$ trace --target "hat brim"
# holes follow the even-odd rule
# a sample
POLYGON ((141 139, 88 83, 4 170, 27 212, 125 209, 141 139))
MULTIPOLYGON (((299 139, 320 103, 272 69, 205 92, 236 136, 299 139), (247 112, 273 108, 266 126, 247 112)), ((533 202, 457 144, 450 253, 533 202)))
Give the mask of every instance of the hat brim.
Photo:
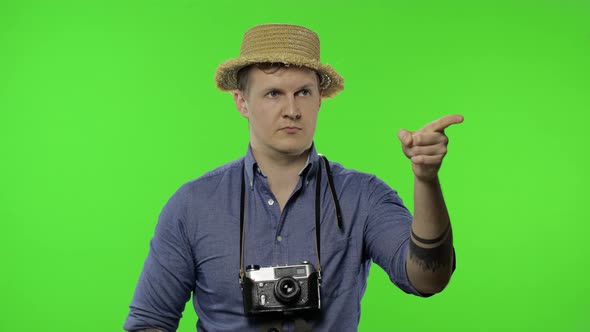
POLYGON ((215 74, 215 80, 218 88, 223 91, 230 91, 238 89, 237 82, 237 75, 240 69, 256 63, 283 63, 283 64, 309 68, 319 73, 321 77, 320 89, 323 98, 328 98, 333 97, 343 89, 344 80, 329 64, 322 64, 318 61, 311 60, 308 58, 299 57, 292 54, 284 55, 270 54, 267 56, 262 55, 254 57, 241 57, 227 60, 219 65, 215 74))

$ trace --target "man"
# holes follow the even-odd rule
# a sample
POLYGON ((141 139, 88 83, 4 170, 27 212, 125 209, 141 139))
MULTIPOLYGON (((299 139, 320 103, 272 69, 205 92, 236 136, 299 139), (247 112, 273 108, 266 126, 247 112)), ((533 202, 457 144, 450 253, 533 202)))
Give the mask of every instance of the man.
POLYGON ((271 24, 253 27, 245 33, 239 58, 221 63, 216 74, 217 87, 225 91, 231 91, 238 111, 249 123, 250 143, 245 157, 220 167, 182 186, 170 199, 161 213, 145 264, 141 274, 124 328, 129 331, 174 331, 186 303, 194 293, 194 306, 198 316, 197 331, 356 331, 360 316, 360 303, 365 287, 371 260, 381 266, 399 288, 410 294, 429 296, 442 290, 449 281, 455 264, 450 223, 437 176, 448 142, 443 129, 464 119, 460 116, 447 116, 433 122, 415 132, 400 130, 398 134, 404 154, 411 159, 414 176, 414 218, 410 214, 395 191, 374 176, 346 169, 338 163, 328 162, 316 152, 313 140, 322 99, 335 96, 343 87, 343 78, 329 66, 320 63, 318 37, 314 32, 300 26, 271 24), (246 315, 244 301, 262 301, 243 297, 244 265, 271 267, 300 264, 309 261, 320 275, 319 310, 305 310, 273 315, 246 315))

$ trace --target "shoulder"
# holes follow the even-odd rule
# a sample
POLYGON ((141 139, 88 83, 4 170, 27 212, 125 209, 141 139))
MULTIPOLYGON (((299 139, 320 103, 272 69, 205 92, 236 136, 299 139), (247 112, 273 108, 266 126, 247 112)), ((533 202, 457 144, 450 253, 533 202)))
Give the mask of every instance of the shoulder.
POLYGON ((389 186, 375 175, 370 173, 364 172, 354 169, 347 168, 338 162, 331 161, 329 162, 331 171, 336 181, 341 181, 346 183, 363 184, 368 188, 386 187, 389 188, 389 186))
POLYGON ((203 191, 210 192, 219 186, 222 182, 231 182, 237 178, 239 181, 242 169, 243 157, 220 166, 212 170, 211 170, 200 176, 183 184, 178 190, 187 194, 197 194, 203 191))
POLYGON ((344 191, 353 191, 365 197, 370 202, 380 201, 384 199, 398 199, 398 192, 390 186, 384 181, 374 174, 369 173, 347 168, 337 162, 330 161, 330 168, 334 178, 334 182, 340 185, 344 191))
MULTIPOLYGON (((349 168, 344 167, 341 163, 334 161, 330 160, 329 163, 330 169, 334 177, 351 179, 358 180, 368 180, 375 177, 375 175, 357 170, 349 168)), ((321 166, 324 167, 323 161, 321 166)))
POLYGON ((240 180, 243 158, 241 158, 227 163, 207 172, 204 174, 181 185, 170 198, 167 205, 186 205, 190 202, 196 199, 199 200, 210 198, 217 192, 240 180))

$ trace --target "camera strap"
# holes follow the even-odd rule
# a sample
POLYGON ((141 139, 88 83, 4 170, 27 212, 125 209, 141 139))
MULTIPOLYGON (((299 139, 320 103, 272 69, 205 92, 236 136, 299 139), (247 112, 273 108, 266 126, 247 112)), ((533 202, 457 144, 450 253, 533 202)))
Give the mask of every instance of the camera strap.
POLYGON ((317 266, 318 274, 318 282, 321 283, 322 274, 320 256, 320 238, 321 240, 320 233, 320 219, 321 211, 320 207, 321 179, 321 174, 322 174, 320 165, 318 164, 317 176, 316 181, 315 207, 315 218, 316 250, 317 260, 318 268, 317 266))
MULTIPOLYGON (((239 276, 240 286, 242 286, 245 274, 244 267, 244 256, 245 234, 244 220, 245 216, 245 159, 242 165, 242 175, 240 199, 240 269, 239 276)), ((321 166, 319 163, 318 166, 316 183, 315 206, 315 231, 316 237, 315 241, 316 245, 316 253, 318 265, 318 281, 321 281, 321 277, 320 242, 320 230, 321 208, 320 204, 321 188, 321 166)), ((343 228, 342 216, 333 181, 333 175, 330 168, 328 159, 325 156, 318 154, 325 167, 329 186, 335 209, 338 227, 342 232, 343 228)))

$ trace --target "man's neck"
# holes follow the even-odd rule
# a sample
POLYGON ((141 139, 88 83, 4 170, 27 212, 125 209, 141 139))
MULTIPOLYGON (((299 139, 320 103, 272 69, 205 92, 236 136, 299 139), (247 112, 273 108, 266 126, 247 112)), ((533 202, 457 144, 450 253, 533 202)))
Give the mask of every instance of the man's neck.
POLYGON ((290 155, 275 153, 265 153, 252 147, 252 153, 260 168, 267 178, 271 190, 279 202, 281 210, 284 206, 288 198, 295 188, 299 180, 299 174, 306 164, 311 149, 306 150, 300 154, 296 155, 290 155))

